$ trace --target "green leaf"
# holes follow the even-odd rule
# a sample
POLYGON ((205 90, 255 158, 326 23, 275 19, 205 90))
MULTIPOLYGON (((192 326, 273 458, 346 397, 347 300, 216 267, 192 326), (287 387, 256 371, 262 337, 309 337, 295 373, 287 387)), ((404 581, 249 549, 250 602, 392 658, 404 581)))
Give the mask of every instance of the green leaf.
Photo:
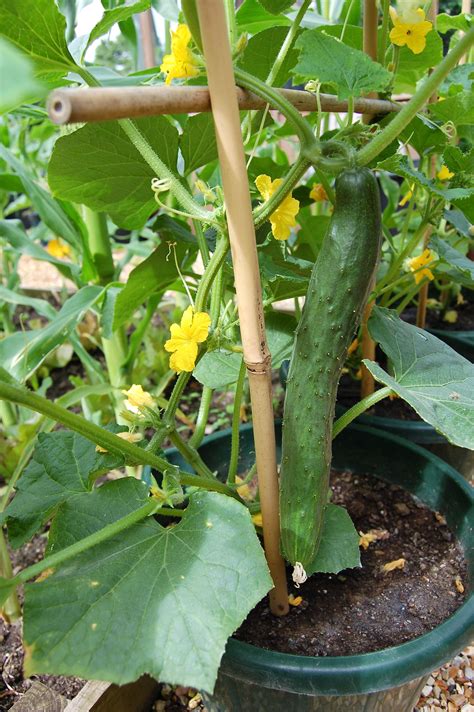
POLYGON ((470 259, 451 246, 451 245, 434 234, 430 240, 430 247, 435 250, 442 261, 448 265, 450 269, 445 272, 450 275, 455 281, 470 289, 474 289, 474 261, 470 259))
POLYGON ((471 226, 470 223, 465 216, 460 210, 445 210, 444 215, 445 219, 463 236, 470 238, 471 236, 469 231, 471 226))
POLYGON ((274 301, 299 296, 305 295, 307 290, 312 266, 311 262, 304 260, 299 260, 295 259, 293 262, 286 259, 267 254, 261 251, 259 255, 259 261, 266 298, 272 298, 274 301))
POLYGON ((469 90, 460 92, 443 100, 429 105, 430 113, 437 119, 443 122, 453 122, 456 126, 474 123, 474 97, 473 92, 469 90))
POLYGON ((157 233, 161 241, 165 242, 169 241, 174 242, 183 242, 197 249, 197 243, 196 238, 190 230, 186 222, 168 216, 163 214, 158 216, 152 225, 152 230, 157 233))
POLYGON ((455 15, 450 15, 446 13, 441 13, 436 18, 436 29, 443 34, 451 30, 459 30, 466 32, 469 30, 473 23, 473 16, 467 13, 455 15))
POLYGON ((96 452, 95 445, 85 438, 75 433, 67 431, 58 431, 51 433, 40 433, 32 457, 17 484, 15 496, 2 515, 2 519, 8 523, 9 539, 13 547, 17 548, 30 538, 52 514, 60 504, 76 496, 91 490, 95 478, 122 464, 121 457, 96 452))
POLYGON ((90 33, 87 43, 83 50, 83 54, 89 45, 100 37, 107 33, 115 24, 126 20, 134 14, 144 12, 150 8, 151 0, 138 0, 134 2, 126 2, 111 9, 105 10, 102 18, 95 26, 90 33))
MULTIPOLYGON (((106 483, 93 489, 88 488, 70 497, 64 498, 56 512, 49 533, 47 550, 46 555, 51 555, 64 548, 90 535, 141 507, 148 499, 149 491, 145 483, 132 477, 128 477, 106 483)), ((111 455, 106 457, 110 461, 111 455)))
POLYGON ((376 363, 364 359, 365 365, 377 380, 390 388, 411 405, 422 419, 429 423, 452 443, 465 448, 474 449, 474 366, 439 339, 425 331, 402 321, 395 311, 375 306, 369 325, 369 330, 373 339, 378 342, 390 360, 394 375, 389 375, 376 363))
MULTIPOLYGON (((441 152, 444 148, 448 140, 446 136, 435 122, 420 114, 414 118, 402 132, 399 136, 399 140, 404 143, 407 142, 421 155, 427 154, 436 151, 441 152)), ((393 120, 394 116, 392 113, 389 120, 393 120)), ((381 122, 383 126, 385 122, 381 122)))
POLYGON ((427 70, 435 66, 441 62, 443 55, 443 50, 442 41, 437 32, 431 31, 426 37, 426 46, 422 53, 416 55, 406 46, 400 48, 398 69, 395 79, 395 92, 405 92, 414 93, 418 81, 426 76, 427 70))
POLYGON ((42 582, 28 585, 25 591, 24 634, 29 653, 25 662, 27 674, 51 672, 110 681, 123 684, 136 679, 146 672, 157 679, 205 690, 212 692, 226 641, 256 604, 272 586, 264 556, 247 509, 231 498, 215 493, 193 494, 181 522, 165 529, 152 519, 137 524, 121 534, 68 561, 55 573, 42 582))
POLYGON ((344 99, 351 97, 357 97, 372 91, 383 91, 388 85, 391 79, 391 74, 379 64, 360 51, 349 47, 338 40, 316 29, 303 32, 296 42, 296 48, 300 50, 299 61, 293 71, 299 81, 317 80, 334 87, 339 98, 344 99))
POLYGON ((335 574, 345 569, 360 567, 360 561, 359 536, 351 519, 345 508, 329 503, 325 511, 321 542, 315 558, 306 571, 308 575, 318 572, 335 574))
POLYGON ((194 377, 203 385, 214 389, 223 388, 236 382, 238 377, 242 360, 242 356, 237 353, 228 352, 221 350, 215 350, 204 354, 204 355, 199 361, 193 372, 194 377))
POLYGON ((175 0, 152 0, 152 4, 154 9, 163 17, 167 20, 171 22, 177 22, 179 18, 179 9, 177 4, 175 0))
POLYGON ((446 201, 470 197, 474 192, 472 189, 458 188, 444 188, 436 184, 436 182, 429 179, 422 173, 412 168, 406 156, 395 155, 377 164, 377 168, 381 170, 386 170, 406 178, 410 183, 414 183, 427 190, 433 194, 443 198, 446 201))
MULTIPOLYGON (((57 140, 50 160, 48 178, 53 194, 63 199, 85 204, 94 210, 108 212, 116 224, 127 229, 140 229, 149 216, 157 208, 150 182, 156 175, 135 148, 117 122, 108 122, 87 124, 76 131, 57 140)), ((178 132, 165 117, 158 116, 139 119, 134 121, 144 137, 163 162, 172 170, 176 170, 178 146, 178 132)))
POLYGON ((290 358, 292 351, 297 323, 295 317, 289 314, 273 311, 265 315, 265 323, 268 345, 272 358, 272 368, 279 368, 283 360, 290 358))
POLYGON ((50 303, 43 299, 28 297, 27 295, 10 290, 0 285, 0 302, 4 302, 12 304, 31 307, 35 310, 37 314, 44 316, 49 320, 54 319, 57 315, 56 309, 53 308, 50 303))
POLYGON ((45 92, 45 87, 34 78, 33 71, 33 66, 27 57, 26 57, 7 41, 0 39, 0 114, 4 113, 15 108, 24 102, 30 102, 42 98, 45 92))
MULTIPOLYGON (((240 60, 239 65, 242 69, 265 81, 274 64, 282 44, 288 33, 287 27, 277 27, 273 26, 260 32, 249 40, 240 60)), ((280 86, 286 83, 290 70, 296 65, 298 54, 293 45, 289 50, 279 71, 274 82, 275 86, 280 86)))
POLYGON ((16 583, 11 581, 10 579, 6 579, 0 576, 0 609, 7 600, 16 587, 16 583))
POLYGON ((77 265, 62 261, 52 256, 45 250, 30 239, 26 234, 21 221, 7 220, 0 220, 0 237, 5 238, 7 242, 13 249, 22 254, 28 255, 36 260, 48 262, 53 265, 67 278, 77 283, 79 276, 79 269, 77 265))
MULTIPOLYGON (((149 257, 132 270, 124 287, 116 297, 114 307, 113 325, 112 330, 114 331, 131 318, 136 309, 153 293, 163 291, 177 279, 178 275, 172 251, 167 243, 161 243, 149 257)), ((175 248, 178 264, 182 262, 185 247, 178 243, 175 248)))
POLYGON ((439 94, 442 96, 449 96, 457 93, 463 90, 470 91, 474 80, 474 64, 470 63, 457 66, 450 72, 441 85, 439 89, 439 94))
POLYGON ((30 377, 50 352, 66 340, 87 311, 98 299, 103 292, 103 288, 96 286, 88 286, 83 288, 67 300, 55 318, 46 326, 40 329, 30 331, 14 333, 0 341, 0 360, 5 368, 9 370, 13 376, 19 380, 24 381, 30 377))
POLYGON ((63 74, 68 71, 76 69, 76 65, 68 49, 65 37, 66 27, 66 21, 53 0, 3 0, 0 4, 0 34, 33 59, 37 67, 37 75, 46 75, 52 72, 59 72, 63 74))
POLYGON ((213 121, 211 113, 202 113, 189 117, 185 124, 182 135, 180 137, 180 147, 185 165, 185 174, 187 175, 203 165, 213 160, 217 157, 217 146, 213 121))
POLYGON ((239 32, 247 32, 251 34, 256 34, 266 29, 281 25, 286 26, 291 26, 291 21, 283 15, 276 16, 266 11, 260 3, 256 0, 244 0, 236 14, 237 25, 239 32))
POLYGON ((471 177, 474 172, 474 148, 471 148, 469 152, 464 152, 457 146, 448 146, 443 153, 443 159, 449 170, 457 174, 463 172, 467 173, 471 177))
POLYGON ((269 12, 275 15, 285 11, 290 8, 293 4, 293 0, 259 0, 260 4, 269 12))

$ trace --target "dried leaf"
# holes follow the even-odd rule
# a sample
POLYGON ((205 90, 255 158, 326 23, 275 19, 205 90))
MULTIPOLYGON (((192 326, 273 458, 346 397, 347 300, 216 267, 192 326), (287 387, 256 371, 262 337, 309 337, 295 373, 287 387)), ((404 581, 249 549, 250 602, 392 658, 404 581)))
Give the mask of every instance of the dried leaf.
POLYGON ((387 563, 382 566, 382 570, 385 574, 386 573, 390 572, 396 569, 403 569, 405 565, 406 561, 403 557, 399 559, 395 560, 387 563))

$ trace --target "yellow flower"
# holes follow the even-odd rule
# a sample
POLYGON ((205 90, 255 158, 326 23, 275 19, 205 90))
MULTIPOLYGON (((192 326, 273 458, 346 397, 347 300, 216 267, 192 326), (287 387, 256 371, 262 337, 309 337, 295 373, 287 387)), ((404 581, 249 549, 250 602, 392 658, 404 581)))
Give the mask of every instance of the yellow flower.
POLYGON ((153 398, 148 392, 144 391, 141 385, 134 384, 127 390, 122 390, 122 393, 128 397, 124 402, 125 407, 131 412, 138 415, 142 414, 140 408, 153 408, 155 404, 153 398))
POLYGON ((293 594, 289 594, 288 598, 288 602, 290 606, 292 606, 296 607, 300 606, 304 599, 300 596, 296 596, 296 598, 293 594))
POLYGON ((420 8, 405 16, 399 16, 394 8, 390 6, 390 15, 394 26, 390 33, 390 39, 393 44, 402 47, 406 45, 414 54, 420 54, 426 48, 426 36, 432 29, 432 23, 425 20, 425 12, 420 8))
POLYGON ((207 338, 211 321, 209 315, 204 312, 198 312, 194 313, 194 309, 190 306, 184 311, 180 325, 172 324, 170 329, 171 337, 165 344, 165 350, 172 353, 169 364, 171 369, 179 373, 183 371, 190 372, 194 369, 196 359, 198 352, 198 344, 204 342, 207 338))
MULTIPOLYGON (((141 441, 144 437, 139 433, 131 433, 127 431, 123 432, 117 433, 117 437, 118 437, 130 443, 135 443, 141 441)), ((107 449, 99 445, 96 445, 96 451, 102 453, 108 452, 107 449)))
POLYGON ((435 257, 430 249, 425 249, 421 255, 407 260, 407 267, 414 273, 414 277, 417 285, 421 282, 425 276, 430 280, 434 280, 434 276, 429 268, 429 266, 435 261, 435 257))
POLYGON ((55 258, 62 259, 69 256, 71 252, 70 247, 59 239, 54 238, 48 242, 46 249, 49 254, 55 258))
POLYGON ((257 513, 252 516, 252 521, 256 527, 257 526, 263 528, 263 518, 261 512, 257 513))
MULTIPOLYGON (((272 226, 272 232, 274 237, 279 240, 285 240, 289 238, 291 230, 296 224, 295 218, 299 210, 299 201, 293 198, 291 192, 282 202, 269 218, 272 226)), ((283 181, 279 179, 272 180, 268 175, 263 174, 258 176, 255 181, 256 186, 264 200, 267 201, 273 194, 283 181)))
POLYGON ((317 183, 313 185, 313 186, 310 192, 309 197, 313 199, 315 202, 319 202, 327 200, 328 198, 327 194, 322 184, 317 183))
POLYGON ((163 56, 163 62, 160 67, 161 71, 166 74, 166 84, 170 84, 173 79, 194 77, 199 74, 199 70, 197 60, 195 56, 188 46, 191 39, 191 33, 186 24, 179 24, 175 31, 171 31, 171 54, 163 56))
POLYGON ((443 165, 437 174, 437 178, 441 181, 443 181, 451 179, 454 175, 454 173, 449 170, 447 166, 443 165))
POLYGON ((407 192, 402 198, 399 202, 398 206, 402 207, 406 205, 411 199, 413 195, 413 190, 411 189, 407 191, 407 192))

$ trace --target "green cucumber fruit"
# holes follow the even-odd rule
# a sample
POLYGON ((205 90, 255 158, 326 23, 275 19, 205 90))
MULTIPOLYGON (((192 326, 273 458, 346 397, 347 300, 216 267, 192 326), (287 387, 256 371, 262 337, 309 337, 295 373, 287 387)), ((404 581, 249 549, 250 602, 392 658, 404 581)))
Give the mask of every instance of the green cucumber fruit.
POLYGON ((381 239, 381 211, 378 185, 372 172, 365 168, 352 168, 338 175, 335 187, 336 203, 333 215, 312 273, 301 318, 297 328, 285 396, 280 484, 281 539, 283 556, 301 572, 303 581, 319 547, 325 510, 328 501, 330 468, 332 452, 332 429, 338 383, 350 343, 353 338, 365 305, 379 254, 381 239))

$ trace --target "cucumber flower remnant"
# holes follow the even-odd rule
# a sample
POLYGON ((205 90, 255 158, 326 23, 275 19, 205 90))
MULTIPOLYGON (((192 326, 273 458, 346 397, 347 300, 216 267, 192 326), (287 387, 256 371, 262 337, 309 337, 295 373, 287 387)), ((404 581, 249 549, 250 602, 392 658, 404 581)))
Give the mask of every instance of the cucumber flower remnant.
POLYGON ((203 342, 207 339, 211 322, 210 316, 204 312, 194 312, 193 306, 189 306, 183 314, 180 324, 172 324, 170 329, 171 337, 165 344, 165 350, 171 353, 169 365, 171 369, 179 373, 183 371, 188 372, 193 371, 198 353, 198 344, 203 342))
POLYGON ((441 181, 443 181, 451 179, 454 175, 454 173, 449 170, 447 166, 443 165, 440 169, 437 174, 437 178, 441 181))
MULTIPOLYGON (((127 442, 134 444, 143 440, 143 436, 139 433, 133 433, 126 431, 115 434, 118 437, 127 442)), ((100 453, 104 453, 108 452, 107 449, 99 445, 96 445, 96 451, 100 453)))
POLYGON ((62 259, 69 256, 71 252, 70 247, 65 243, 58 239, 54 238, 48 242, 46 249, 49 254, 54 257, 58 259, 62 259))
POLYGON ((419 284, 425 276, 430 280, 434 280, 434 276, 429 267, 435 260, 435 256, 430 249, 425 249, 421 255, 407 260, 407 266, 414 274, 416 284, 419 284))
POLYGON ((309 197, 313 199, 316 202, 320 202, 328 200, 328 197, 323 185, 319 183, 315 183, 310 192, 309 197))
MULTIPOLYGON (((269 218, 272 228, 272 233, 275 238, 279 240, 286 240, 290 237, 291 230, 296 224, 295 218, 299 211, 299 201, 293 198, 290 192, 269 218)), ((283 179, 276 179, 272 181, 268 175, 263 174, 258 176, 255 181, 256 186, 264 200, 267 201, 282 183, 283 179)))
POLYGON ((412 3, 406 3, 407 7, 402 7, 400 16, 392 6, 389 10, 391 18, 394 25, 390 33, 390 39, 393 44, 402 47, 406 45, 414 54, 420 54, 426 48, 426 36, 432 29, 432 23, 425 20, 425 14, 422 8, 414 8, 412 3))
POLYGON ((199 69, 197 59, 188 46, 191 39, 191 33, 186 24, 179 24, 175 31, 171 31, 171 54, 163 56, 163 62, 160 67, 161 71, 166 74, 166 84, 170 84, 173 79, 177 79, 194 77, 199 74, 199 69))
POLYGON ((125 407, 131 412, 137 415, 141 415, 141 408, 153 408, 155 404, 153 398, 148 392, 144 391, 141 385, 134 384, 127 390, 123 390, 122 392, 127 398, 124 402, 125 407))

